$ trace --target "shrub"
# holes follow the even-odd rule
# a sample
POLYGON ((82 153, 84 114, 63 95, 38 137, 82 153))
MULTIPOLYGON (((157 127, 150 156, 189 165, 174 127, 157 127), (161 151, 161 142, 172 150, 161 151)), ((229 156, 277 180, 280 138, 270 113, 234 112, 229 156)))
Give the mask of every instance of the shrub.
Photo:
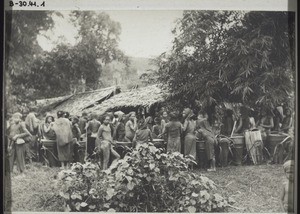
POLYGON ((146 144, 136 149, 105 171, 101 171, 97 166, 91 163, 87 163, 83 164, 77 163, 72 166, 71 170, 65 170, 60 172, 58 178, 58 185, 61 191, 61 195, 66 201, 71 211, 106 211, 129 212, 221 212, 226 211, 228 204, 228 200, 216 192, 217 190, 213 181, 204 176, 194 174, 189 168, 189 163, 194 160, 189 157, 184 157, 179 153, 164 153, 151 144, 147 145, 146 144))

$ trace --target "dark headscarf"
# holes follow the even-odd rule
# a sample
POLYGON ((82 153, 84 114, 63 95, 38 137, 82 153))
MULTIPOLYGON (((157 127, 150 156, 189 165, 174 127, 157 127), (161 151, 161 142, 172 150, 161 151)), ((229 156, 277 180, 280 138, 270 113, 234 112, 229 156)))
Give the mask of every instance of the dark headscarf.
POLYGON ((51 115, 47 115, 45 119, 45 123, 47 123, 48 118, 51 117, 53 122, 55 121, 55 118, 51 115))
POLYGON ((62 111, 58 111, 57 113, 57 117, 60 118, 64 116, 64 112, 62 111))

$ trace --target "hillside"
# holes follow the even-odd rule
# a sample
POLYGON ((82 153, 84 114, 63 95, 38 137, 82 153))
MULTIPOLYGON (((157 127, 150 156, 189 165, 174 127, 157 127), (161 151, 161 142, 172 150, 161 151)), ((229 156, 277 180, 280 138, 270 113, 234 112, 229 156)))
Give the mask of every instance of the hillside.
POLYGON ((151 59, 149 58, 136 57, 132 57, 130 58, 131 62, 131 66, 135 69, 137 70, 138 75, 141 75, 143 73, 147 73, 147 70, 151 69, 155 69, 156 67, 155 65, 151 64, 151 59))

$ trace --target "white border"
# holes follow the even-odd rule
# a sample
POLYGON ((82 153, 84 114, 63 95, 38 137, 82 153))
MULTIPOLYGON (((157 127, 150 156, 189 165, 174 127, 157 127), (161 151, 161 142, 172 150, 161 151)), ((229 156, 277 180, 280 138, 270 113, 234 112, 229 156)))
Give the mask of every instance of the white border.
MULTIPOLYGON (((45 7, 29 7, 31 6, 21 7, 18 4, 11 8, 9 5, 10 0, 5 0, 5 10, 78 10, 242 10, 251 11, 255 10, 264 11, 296 11, 297 5, 297 0, 45 0, 45 7)), ((32 0, 30 1, 35 2, 40 5, 44 0, 32 0)), ((20 0, 13 0, 14 3, 18 3, 20 0)), ((30 0, 24 0, 28 3, 30 0)))

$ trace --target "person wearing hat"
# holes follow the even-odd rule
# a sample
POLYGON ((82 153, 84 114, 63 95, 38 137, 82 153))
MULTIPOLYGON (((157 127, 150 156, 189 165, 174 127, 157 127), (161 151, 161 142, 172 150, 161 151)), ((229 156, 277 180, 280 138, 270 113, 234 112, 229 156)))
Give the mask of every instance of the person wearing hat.
POLYGON ((283 212, 293 213, 294 211, 294 171, 295 173, 294 166, 294 161, 292 160, 288 160, 290 161, 286 161, 283 165, 283 167, 285 174, 286 178, 283 183, 282 185, 281 198, 281 207, 283 212))
POLYGON ((24 138, 29 137, 31 137, 31 135, 29 131, 28 131, 26 127, 25 122, 22 121, 22 114, 18 113, 14 113, 11 119, 11 123, 7 131, 8 131, 8 141, 9 139, 8 147, 10 166, 10 173, 11 171, 12 173, 15 160, 16 160, 18 169, 20 173, 24 172, 25 170, 25 155, 26 149, 25 142, 24 138))

